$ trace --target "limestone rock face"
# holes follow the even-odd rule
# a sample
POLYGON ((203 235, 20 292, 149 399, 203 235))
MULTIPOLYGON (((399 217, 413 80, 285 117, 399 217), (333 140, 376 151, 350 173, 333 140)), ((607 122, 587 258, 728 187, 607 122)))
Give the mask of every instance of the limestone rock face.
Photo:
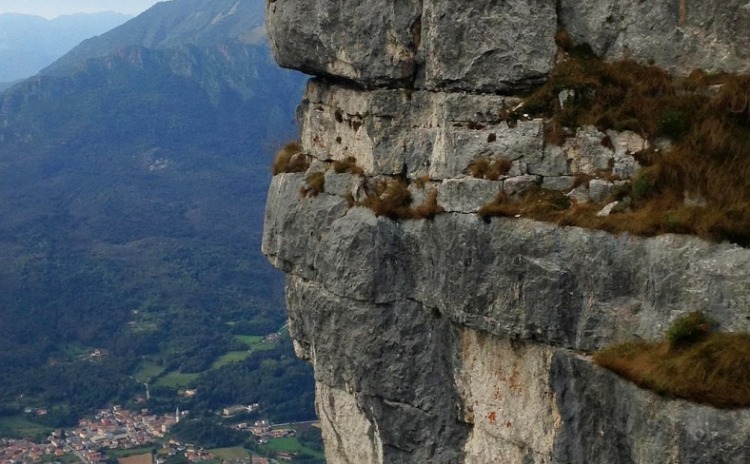
POLYGON ((504 91, 527 87, 530 83, 541 82, 552 68, 556 49, 553 36, 549 32, 556 29, 556 16, 554 3, 547 0, 476 0, 458 3, 451 0, 426 0, 423 7, 422 32, 422 42, 424 49, 425 87, 429 89, 456 89, 487 92, 504 91))
POLYGON ((603 0, 561 0, 557 8, 551 0, 476 0, 469 2, 454 0, 376 0, 365 2, 350 0, 268 0, 267 25, 274 53, 279 64, 310 74, 343 78, 367 87, 390 86, 437 90, 463 90, 473 92, 508 92, 524 89, 543 80, 554 64, 556 55, 554 37, 557 30, 567 30, 575 44, 588 44, 596 54, 612 60, 627 58, 656 64, 675 73, 686 74, 695 69, 711 71, 750 72, 750 9, 744 0, 711 1, 677 0, 633 1, 603 0))
POLYGON ((689 236, 665 235, 647 239, 511 218, 483 219, 476 213, 497 195, 520 196, 537 187, 561 191, 573 202, 597 204, 605 215, 618 205, 611 194, 637 174, 637 154, 650 144, 634 132, 599 131, 596 127, 573 128, 560 146, 545 141, 546 121, 524 115, 517 92, 542 80, 563 53, 553 45, 557 29, 566 28, 575 43, 587 43, 602 56, 653 61, 678 74, 699 66, 711 70, 748 70, 748 8, 741 2, 657 1, 653 2, 496 0, 374 0, 370 2, 307 0, 268 0, 268 28, 279 64, 314 74, 298 112, 301 143, 311 165, 307 173, 283 173, 273 177, 267 203, 263 250, 273 264, 287 273, 288 322, 297 354, 314 365, 319 413, 329 463, 562 464, 595 463, 744 463, 750 455, 750 410, 722 410, 664 397, 637 387, 592 363, 588 353, 612 343, 659 338, 675 318, 698 309, 718 321, 724 331, 750 331, 750 251, 730 244, 711 244, 689 236), (414 210, 430 205, 442 213, 430 219, 390 218, 373 203, 392 201, 400 195, 411 196, 414 210), (303 188, 312 172, 326 181, 318 195, 306 195, 303 188), (354 159, 358 168, 343 173, 334 162, 354 159))
POLYGON ((365 85, 378 85, 412 80, 416 67, 416 54, 419 37, 419 18, 421 14, 421 0, 385 0, 374 2, 364 2, 356 0, 274 0, 267 3, 267 27, 276 59, 281 66, 294 68, 309 74, 336 76, 353 80, 365 85))
POLYGON ((299 355, 313 363, 318 384, 318 404, 331 462, 455 462, 478 463, 507 462, 559 463, 578 462, 699 462, 708 440, 720 440, 724 455, 708 462, 741 462, 750 439, 750 412, 728 412, 668 399, 640 389, 592 364, 588 358, 574 354, 618 341, 657 338, 674 318, 692 309, 702 309, 728 330, 748 331, 747 277, 750 273, 750 252, 730 245, 711 245, 693 237, 669 236, 643 239, 514 219, 493 219, 488 225, 472 214, 446 213, 430 221, 392 221, 361 207, 349 209, 338 195, 326 194, 299 200, 297 192, 305 180, 302 174, 276 175, 269 197, 264 252, 288 273, 287 297, 291 331, 299 355))
POLYGON ((562 0, 560 4, 558 21, 560 27, 568 31, 575 43, 588 44, 597 55, 612 59, 631 58, 654 63, 674 73, 686 74, 695 69, 703 69, 710 72, 722 71, 747 73, 750 69, 750 8, 745 0, 707 1, 677 0, 672 1, 626 2, 615 0, 562 0))

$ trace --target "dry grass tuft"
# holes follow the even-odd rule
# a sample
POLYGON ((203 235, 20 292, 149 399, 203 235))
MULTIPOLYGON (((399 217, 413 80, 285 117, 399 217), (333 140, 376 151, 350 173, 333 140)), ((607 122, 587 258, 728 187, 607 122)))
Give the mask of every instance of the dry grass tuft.
POLYGON ((375 183, 374 190, 362 201, 361 205, 372 209, 377 216, 384 216, 395 220, 426 219, 431 219, 445 210, 437 204, 437 189, 428 193, 423 203, 415 207, 411 206, 413 200, 406 181, 397 178, 380 179, 375 183))
POLYGON ((419 177, 414 180, 414 184, 420 189, 424 189, 427 184, 430 180, 429 176, 428 175, 424 175, 419 177))
POLYGON ((549 190, 534 188, 524 193, 520 200, 516 200, 501 192, 494 200, 481 208, 478 213, 485 221, 491 217, 513 217, 518 216, 543 221, 558 221, 563 215, 565 211, 569 211, 573 205, 570 199, 560 191, 549 190))
POLYGON ((306 178, 305 184, 300 190, 300 195, 303 197, 315 197, 319 194, 325 192, 325 172, 318 171, 310 173, 306 178))
POLYGON ((667 334, 667 340, 654 343, 629 343, 613 346, 595 353, 594 361, 601 366, 609 369, 643 387, 662 393, 697 402, 710 404, 719 408, 745 407, 750 406, 750 335, 734 333, 710 333, 710 322, 698 313, 693 313, 685 318, 678 319, 667 334), (677 342, 668 338, 676 333, 689 334, 677 342))
POLYGON ((464 171, 466 174, 479 179, 496 180, 509 172, 512 166, 512 161, 506 158, 501 158, 496 160, 492 160, 481 156, 474 159, 464 171))
POLYGON ((334 161, 333 168, 336 173, 348 173, 358 175, 364 175, 364 171, 361 167, 357 165, 357 158, 349 156, 344 160, 334 161))
POLYGON ((379 179, 375 184, 373 193, 365 198, 363 205, 371 209, 378 216, 384 216, 394 219, 407 219, 411 218, 411 207, 412 197, 406 182, 399 178, 392 178, 388 179, 379 179))
POLYGON ((303 151, 301 144, 297 142, 293 142, 287 144, 278 151, 272 166, 272 172, 274 176, 282 173, 301 172, 305 172, 309 167, 309 162, 307 156, 303 151))
POLYGON ((442 214, 445 210, 437 204, 437 197, 438 193, 437 190, 432 190, 427 195, 423 203, 413 208, 411 212, 411 219, 433 219, 437 214, 442 214))

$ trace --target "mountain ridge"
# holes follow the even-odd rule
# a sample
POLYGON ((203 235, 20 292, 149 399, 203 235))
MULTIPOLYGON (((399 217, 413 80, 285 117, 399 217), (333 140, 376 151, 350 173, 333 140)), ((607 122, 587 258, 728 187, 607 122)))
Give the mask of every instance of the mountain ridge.
POLYGON ((263 9, 259 2, 242 2, 235 0, 184 0, 176 2, 163 2, 159 3, 132 20, 102 35, 85 41, 73 50, 42 71, 43 74, 59 75, 68 73, 87 59, 99 57, 132 46, 142 46, 146 48, 160 49, 189 44, 203 46, 210 46, 229 41, 236 41, 248 44, 262 44, 265 40, 263 29, 263 9))
POLYGON ((101 12, 103 13, 67 15, 49 20, 38 16, 14 13, 0 13, 0 82, 11 82, 34 75, 70 50, 84 40, 107 31, 127 21, 132 16, 111 12, 101 12))

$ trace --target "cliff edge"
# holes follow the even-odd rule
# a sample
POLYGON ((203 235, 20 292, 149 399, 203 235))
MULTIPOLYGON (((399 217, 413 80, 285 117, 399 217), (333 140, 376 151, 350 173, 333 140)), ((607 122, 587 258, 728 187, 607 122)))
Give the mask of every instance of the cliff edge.
POLYGON ((750 455, 750 410, 724 410, 667 397, 640 388, 591 362, 589 353, 612 343, 659 338, 673 320, 691 311, 702 310, 728 331, 750 332, 750 251, 732 244, 713 244, 688 235, 664 235, 648 238, 554 225, 521 218, 484 218, 476 213, 499 194, 511 197, 535 187, 563 192, 574 201, 602 201, 610 192, 633 179, 639 167, 637 153, 654 143, 631 131, 578 127, 559 145, 545 141, 545 119, 524 114, 509 120, 507 111, 522 107, 519 93, 543 83, 563 53, 554 40, 559 29, 606 60, 629 59, 656 64, 674 74, 686 74, 695 68, 732 73, 750 72, 750 8, 743 2, 656 1, 652 2, 505 0, 380 0, 374 1, 268 0, 267 27, 278 63, 313 75, 298 113, 302 145, 287 153, 297 161, 293 169, 279 169, 273 179, 267 203, 263 253, 286 274, 290 329, 298 355, 315 366, 317 404, 329 463, 744 463, 750 455), (478 159, 508 164, 493 176, 469 176, 466 169, 478 159))

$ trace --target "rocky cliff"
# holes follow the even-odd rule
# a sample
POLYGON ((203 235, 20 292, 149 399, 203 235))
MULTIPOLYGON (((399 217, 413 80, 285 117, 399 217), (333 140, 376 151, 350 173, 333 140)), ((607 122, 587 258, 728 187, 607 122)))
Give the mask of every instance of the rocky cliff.
POLYGON ((750 411, 718 409, 669 398, 639 388, 592 363, 588 353, 617 341, 658 338, 677 316, 700 309, 730 331, 750 330, 749 251, 734 245, 709 243, 690 236, 665 235, 645 238, 553 225, 516 217, 484 219, 475 213, 499 193, 512 196, 534 186, 565 192, 576 201, 601 201, 620 182, 628 182, 639 168, 634 154, 651 144, 633 132, 580 127, 559 146, 544 142, 545 121, 526 114, 510 121, 505 115, 521 103, 518 93, 544 81, 561 55, 554 38, 559 29, 606 59, 628 58, 656 64, 678 75, 699 67, 711 71, 744 72, 750 70, 750 9, 744 2, 508 0, 381 0, 377 1, 269 0, 266 20, 278 63, 315 75, 298 112, 303 154, 312 160, 303 168, 275 175, 269 192, 263 250, 274 265, 286 272, 290 326, 298 355, 314 364, 318 407, 330 463, 743 463, 750 454, 750 411), (396 194, 393 178, 407 186, 414 203, 443 213, 429 219, 391 218, 364 206, 374 194, 384 201, 396 194), (479 179, 465 175, 468 164, 481 157, 511 162, 502 175, 479 179), (580 175, 594 177, 586 186, 575 185, 580 175))

